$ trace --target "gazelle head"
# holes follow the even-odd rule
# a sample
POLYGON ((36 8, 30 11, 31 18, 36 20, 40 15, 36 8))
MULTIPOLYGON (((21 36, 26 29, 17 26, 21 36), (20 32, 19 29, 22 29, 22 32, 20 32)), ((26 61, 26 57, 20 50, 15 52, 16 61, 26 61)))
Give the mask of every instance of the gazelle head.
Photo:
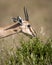
POLYGON ((19 15, 17 18, 13 18, 13 21, 19 23, 20 24, 21 32, 26 33, 24 34, 28 34, 35 37, 36 35, 36 33, 31 26, 29 22, 29 18, 28 13, 26 8, 24 7, 25 20, 23 20, 19 15))

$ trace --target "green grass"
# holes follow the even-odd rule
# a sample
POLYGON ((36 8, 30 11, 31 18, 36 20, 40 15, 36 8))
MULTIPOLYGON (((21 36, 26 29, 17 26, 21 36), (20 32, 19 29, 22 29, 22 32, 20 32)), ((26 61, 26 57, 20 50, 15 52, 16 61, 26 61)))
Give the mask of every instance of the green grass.
POLYGON ((14 52, 13 50, 13 53, 11 49, 10 52, 7 57, 5 63, 5 65, 52 65, 52 40, 47 40, 46 43, 43 42, 37 38, 34 38, 30 39, 31 40, 24 42, 26 41, 22 40, 20 41, 21 45, 20 47, 16 47, 16 51, 14 52))

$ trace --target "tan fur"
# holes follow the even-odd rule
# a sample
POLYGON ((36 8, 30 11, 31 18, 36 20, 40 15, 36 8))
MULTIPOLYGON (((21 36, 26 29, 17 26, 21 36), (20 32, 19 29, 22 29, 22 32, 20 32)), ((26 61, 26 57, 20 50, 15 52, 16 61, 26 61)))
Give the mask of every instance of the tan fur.
POLYGON ((9 25, 5 27, 0 28, 0 38, 10 36, 8 35, 16 34, 16 33, 21 31, 23 33, 28 34, 35 37, 36 35, 36 33, 31 26, 29 22, 29 18, 27 10, 28 9, 24 7, 24 11, 25 19, 24 21, 19 15, 17 18, 12 18, 14 23, 15 24, 9 25), (17 24, 17 22, 18 22, 18 23, 17 24))
POLYGON ((0 38, 9 36, 17 33, 21 31, 23 33, 24 33, 28 34, 32 36, 36 36, 36 34, 28 21, 21 21, 23 22, 22 25, 19 23, 14 23, 11 25, 5 26, 7 27, 0 27, 0 38), (29 25, 30 25, 30 27, 26 26, 29 25))
POLYGON ((18 23, 14 23, 14 24, 4 27, 0 27, 0 38, 9 36, 15 34, 20 31, 21 31, 20 26, 18 27, 17 25, 16 27, 14 26, 18 23))
POLYGON ((20 23, 15 23, 11 25, 4 27, 0 27, 0 38, 9 36, 17 33, 21 31, 23 33, 24 33, 28 34, 32 36, 36 36, 36 34, 32 28, 31 25, 29 29, 27 26, 28 25, 30 25, 29 22, 27 21, 23 21, 22 25, 18 24, 20 23))

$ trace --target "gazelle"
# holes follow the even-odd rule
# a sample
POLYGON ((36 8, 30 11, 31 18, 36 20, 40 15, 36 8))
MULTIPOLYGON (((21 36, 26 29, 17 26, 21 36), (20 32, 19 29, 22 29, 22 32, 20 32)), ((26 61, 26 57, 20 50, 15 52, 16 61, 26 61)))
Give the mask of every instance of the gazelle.
POLYGON ((3 28, 0 28, 0 38, 9 36, 10 35, 17 34, 15 33, 21 32, 27 34, 28 34, 35 37, 36 35, 36 33, 32 28, 29 22, 29 18, 28 13, 26 8, 24 7, 25 20, 24 20, 19 16, 15 18, 13 18, 13 20, 14 24, 7 26, 3 28))

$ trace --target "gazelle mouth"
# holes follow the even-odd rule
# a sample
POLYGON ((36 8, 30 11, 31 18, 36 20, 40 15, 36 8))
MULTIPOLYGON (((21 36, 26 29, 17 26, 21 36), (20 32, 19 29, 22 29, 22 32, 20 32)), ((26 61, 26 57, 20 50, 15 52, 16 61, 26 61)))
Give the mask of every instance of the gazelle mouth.
POLYGON ((35 31, 30 27, 29 28, 30 32, 31 32, 33 37, 36 37, 37 35, 35 31))

